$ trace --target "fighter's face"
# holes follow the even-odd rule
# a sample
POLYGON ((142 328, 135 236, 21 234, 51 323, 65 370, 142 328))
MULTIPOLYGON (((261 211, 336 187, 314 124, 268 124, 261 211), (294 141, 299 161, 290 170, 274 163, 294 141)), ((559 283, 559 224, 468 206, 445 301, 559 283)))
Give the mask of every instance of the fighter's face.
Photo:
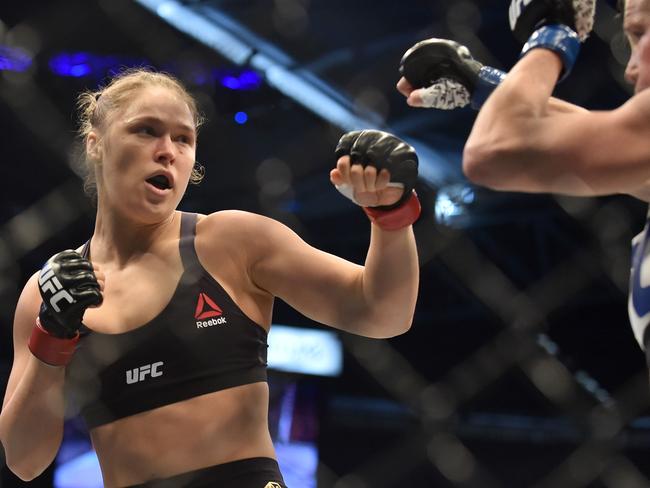
POLYGON ((177 94, 167 88, 154 86, 137 90, 127 105, 119 109, 110 117, 100 143, 101 153, 97 176, 100 203, 109 203, 139 220, 150 223, 155 222, 168 215, 176 208, 186 189, 194 162, 196 146, 196 132, 192 115, 188 106, 177 94))
POLYGON ((630 83, 634 85, 635 93, 650 87, 650 0, 627 0, 625 3, 624 20, 624 30, 631 48, 631 55, 625 73, 626 78, 630 83))

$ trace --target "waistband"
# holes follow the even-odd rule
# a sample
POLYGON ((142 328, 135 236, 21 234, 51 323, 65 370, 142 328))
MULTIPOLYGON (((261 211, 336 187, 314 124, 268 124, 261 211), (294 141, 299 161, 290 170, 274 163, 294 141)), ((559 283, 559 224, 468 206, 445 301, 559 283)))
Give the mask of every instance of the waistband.
POLYGON ((230 488, 287 488, 282 477, 277 461, 271 458, 259 457, 234 461, 184 473, 167 478, 152 480, 142 484, 132 485, 128 488, 205 488, 209 487, 230 488))

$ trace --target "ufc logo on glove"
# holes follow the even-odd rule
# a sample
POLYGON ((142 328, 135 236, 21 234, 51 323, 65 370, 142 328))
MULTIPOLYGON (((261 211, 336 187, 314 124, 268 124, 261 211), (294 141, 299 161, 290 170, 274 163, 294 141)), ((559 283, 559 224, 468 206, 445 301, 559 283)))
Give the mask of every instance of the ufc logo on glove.
POLYGON ((58 306, 58 302, 64 299, 70 304, 74 303, 75 301, 68 291, 64 289, 58 279, 54 274, 52 267, 48 264, 45 270, 40 274, 38 279, 39 285, 43 294, 48 293, 52 295, 48 300, 49 304, 56 312, 60 312, 61 308, 58 306))

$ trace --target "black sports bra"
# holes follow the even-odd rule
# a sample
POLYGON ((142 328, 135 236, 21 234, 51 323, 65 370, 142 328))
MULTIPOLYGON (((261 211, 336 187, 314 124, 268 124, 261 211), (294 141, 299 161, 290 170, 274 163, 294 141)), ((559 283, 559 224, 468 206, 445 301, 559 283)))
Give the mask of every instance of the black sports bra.
MULTIPOLYGON (((197 214, 183 213, 181 223, 180 253, 184 271, 170 302, 157 317, 142 326, 122 334, 101 334, 84 328, 75 356, 66 369, 66 384, 89 429, 125 417, 204 394, 245 384, 266 381, 267 332, 245 315, 220 285, 200 264, 194 246, 197 214)), ((146 296, 133 296, 132 300, 146 300, 146 296)), ((84 255, 88 255, 88 242, 84 248, 84 255)))

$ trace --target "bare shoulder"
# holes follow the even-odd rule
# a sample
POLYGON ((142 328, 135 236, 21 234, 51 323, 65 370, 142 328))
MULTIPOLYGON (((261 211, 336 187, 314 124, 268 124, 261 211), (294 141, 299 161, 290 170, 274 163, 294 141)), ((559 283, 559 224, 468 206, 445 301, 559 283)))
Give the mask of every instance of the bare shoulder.
POLYGON ((275 220, 265 216, 249 212, 237 210, 225 210, 206 215, 201 215, 197 224, 197 234, 207 234, 213 238, 221 236, 230 239, 243 239, 258 242, 265 238, 271 238, 274 234, 293 233, 290 229, 283 224, 275 220))
POLYGON ((618 109, 613 112, 616 113, 623 117, 632 117, 637 119, 640 123, 644 123, 650 126, 650 90, 644 90, 632 96, 632 97, 618 109))
POLYGON ((35 272, 30 278, 25 285, 19 298, 16 309, 14 323, 14 344, 16 350, 25 345, 33 327, 40 308, 41 300, 40 294, 38 288, 38 272, 35 272))
POLYGON ((197 225, 197 248, 203 257, 208 259, 212 256, 223 258, 227 256, 244 266, 249 267, 260 259, 275 254, 274 251, 301 241, 299 237, 287 226, 271 218, 245 211, 226 210, 199 217, 197 225))

